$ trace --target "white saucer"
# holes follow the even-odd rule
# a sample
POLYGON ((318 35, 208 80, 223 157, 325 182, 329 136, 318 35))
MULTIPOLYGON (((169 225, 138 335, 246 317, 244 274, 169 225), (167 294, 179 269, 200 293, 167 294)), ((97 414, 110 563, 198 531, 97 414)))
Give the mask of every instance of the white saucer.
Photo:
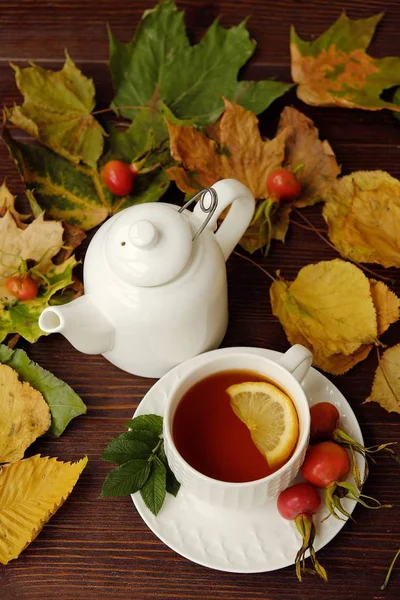
MULTIPOLYGON (((213 507, 199 500, 181 487, 176 499, 168 493, 163 507, 156 518, 147 508, 138 492, 132 495, 133 502, 144 521, 160 540, 179 554, 194 562, 207 567, 227 572, 248 573, 272 571, 293 564, 296 553, 300 546, 300 539, 294 524, 281 518, 277 511, 275 499, 264 506, 244 512, 213 507)), ((210 356, 237 351, 250 352, 276 360, 282 353, 256 348, 243 347, 219 349, 196 357, 180 365, 161 378, 144 397, 134 416, 153 413, 163 416, 165 404, 169 394, 178 377, 210 356)), ((319 401, 328 401, 336 405, 341 415, 341 424, 346 432, 363 444, 361 431, 352 409, 342 394, 324 375, 312 368, 302 384, 311 406, 319 401)), ((328 513, 325 508, 314 517, 318 533, 315 542, 316 551, 326 545, 343 528, 344 522, 332 517, 320 524, 320 520, 328 513)), ((343 505, 350 514, 355 506, 355 501, 344 500, 343 505)), ((363 474, 364 466, 360 458, 359 467, 363 474)))

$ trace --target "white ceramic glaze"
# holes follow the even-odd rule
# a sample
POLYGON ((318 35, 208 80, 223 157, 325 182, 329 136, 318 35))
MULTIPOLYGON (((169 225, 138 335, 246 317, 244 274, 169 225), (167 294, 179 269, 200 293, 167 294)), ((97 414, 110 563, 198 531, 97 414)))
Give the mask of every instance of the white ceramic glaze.
MULTIPOLYGON (((269 500, 265 505, 246 510, 227 509, 211 505, 199 499, 186 488, 182 486, 176 498, 168 494, 160 513, 156 517, 148 510, 139 493, 133 494, 132 499, 140 515, 157 537, 176 552, 194 562, 207 567, 228 572, 249 573, 272 571, 293 564, 299 545, 299 535, 293 523, 282 519, 277 512, 276 499, 269 500)), ((166 406, 172 390, 187 373, 210 359, 231 353, 251 353, 272 360, 279 360, 283 356, 278 352, 256 348, 243 347, 219 349, 194 358, 176 367, 156 383, 144 397, 134 415, 154 413, 164 416, 166 406)), ((328 401, 337 407, 341 416, 341 426, 358 442, 363 443, 362 435, 355 416, 349 404, 337 388, 323 375, 312 367, 301 384, 310 406, 323 400, 328 401)), ((326 520, 327 512, 323 506, 314 518, 317 533, 314 546, 317 551, 331 541, 345 525, 345 521, 330 518, 326 520)), ((343 506, 351 515, 356 505, 354 501, 343 499, 343 506)), ((358 464, 362 475, 364 471, 364 461, 357 455, 358 464)), ((294 481, 301 481, 299 474, 294 481)))
MULTIPOLYGON (((163 434, 167 458, 172 470, 183 487, 187 488, 196 497, 216 506, 246 510, 253 507, 262 505, 285 489, 297 474, 303 462, 309 439, 310 425, 310 414, 306 396, 299 382, 305 377, 312 364, 312 354, 301 345, 294 345, 282 358, 283 366, 277 362, 261 356, 239 352, 211 356, 201 364, 186 371, 185 375, 179 378, 171 392, 165 409, 163 434), (189 465, 179 453, 175 445, 172 434, 174 413, 182 397, 194 384, 208 376, 228 370, 245 370, 257 372, 277 383, 292 399, 296 409, 299 421, 299 439, 295 450, 289 461, 273 474, 258 480, 242 483, 234 483, 215 480, 199 472, 189 465), (299 381, 292 373, 299 373, 299 381)), ((210 420, 214 415, 210 414, 210 420)))
POLYGON ((39 325, 45 333, 61 332, 79 351, 92 354, 102 354, 113 364, 133 374, 149 377, 160 377, 176 365, 209 349, 217 348, 225 335, 228 322, 228 305, 225 261, 249 225, 254 211, 254 198, 246 187, 236 180, 228 179, 216 183, 213 187, 218 197, 218 205, 213 218, 198 238, 192 243, 193 236, 207 217, 198 203, 193 212, 178 213, 178 207, 163 203, 150 203, 131 207, 112 217, 97 231, 87 250, 84 266, 85 295, 69 304, 46 308, 39 320, 39 325), (233 204, 220 229, 214 234, 219 215, 229 204, 233 204))

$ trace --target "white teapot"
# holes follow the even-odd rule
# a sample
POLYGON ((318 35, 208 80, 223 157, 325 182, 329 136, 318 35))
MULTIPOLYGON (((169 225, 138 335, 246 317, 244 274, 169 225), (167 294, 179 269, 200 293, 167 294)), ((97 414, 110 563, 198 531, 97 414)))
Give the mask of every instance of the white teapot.
POLYGON ((227 281, 225 262, 244 233, 252 218, 255 205, 254 199, 248 188, 234 179, 225 179, 200 192, 181 208, 167 203, 148 203, 127 208, 107 221, 94 236, 88 248, 84 264, 84 295, 66 305, 48 307, 42 312, 38 324, 44 333, 62 333, 78 351, 89 354, 102 354, 114 365, 133 374, 148 377, 160 377, 176 365, 194 356, 219 346, 226 332, 228 321, 227 281), (218 217, 232 203, 228 214, 215 234, 218 217), (192 213, 186 208, 194 199, 199 199, 192 213))

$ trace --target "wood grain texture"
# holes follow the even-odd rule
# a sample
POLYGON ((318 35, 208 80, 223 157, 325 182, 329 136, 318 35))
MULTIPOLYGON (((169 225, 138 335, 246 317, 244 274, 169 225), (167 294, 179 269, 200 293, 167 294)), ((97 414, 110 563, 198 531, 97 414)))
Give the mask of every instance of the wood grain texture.
MULTIPOLYGON (((371 511, 355 509, 357 523, 348 522, 342 531, 319 555, 331 578, 327 585, 309 576, 300 586, 291 567, 277 572, 252 575, 236 575, 209 570, 187 561, 162 544, 142 522, 129 498, 99 500, 99 491, 109 466, 98 459, 107 442, 120 431, 154 381, 132 377, 97 357, 80 355, 60 336, 51 336, 34 345, 22 344, 33 359, 72 385, 88 405, 88 414, 73 421, 60 439, 45 436, 29 450, 71 461, 87 454, 90 462, 70 498, 26 551, 6 567, 0 566, 0 600, 110 600, 125 599, 242 600, 397 600, 400 596, 400 566, 395 570, 392 583, 384 593, 379 589, 394 551, 400 545, 400 468, 386 458, 373 468, 364 492, 395 505, 391 510, 371 511)), ((95 79, 98 107, 105 107, 113 96, 107 64, 106 21, 121 40, 128 40, 143 10, 152 6, 153 1, 99 0, 2 0, 0 7, 0 101, 9 105, 19 99, 8 60, 24 65, 29 58, 54 69, 62 64, 65 47, 85 73, 95 79)), ((250 15, 249 28, 258 45, 255 57, 244 73, 249 77, 290 79, 288 40, 289 26, 293 22, 301 35, 319 35, 345 9, 352 18, 365 17, 385 9, 386 13, 372 46, 373 56, 400 55, 400 3, 396 0, 353 0, 349 2, 336 0, 216 1, 187 0, 179 3, 186 10, 189 33, 195 41, 217 15, 224 25, 231 25, 250 15)), ((299 102, 293 92, 274 104, 260 120, 263 134, 273 135, 281 108, 290 102, 313 118, 322 135, 330 140, 345 173, 358 169, 385 169, 400 178, 400 123, 388 112, 375 113, 308 107, 299 102)), ((228 261, 230 297, 230 326, 223 345, 251 345, 283 351, 289 347, 283 331, 271 313, 266 276, 236 255, 228 261)), ((369 392, 377 360, 375 352, 344 377, 330 377, 352 404, 368 443, 400 440, 400 419, 383 411, 377 404, 362 404, 369 392)), ((293 278, 301 267, 312 261, 332 258, 338 255, 313 233, 292 223, 286 244, 274 244, 268 259, 255 259, 271 272, 279 268, 287 278, 293 278)), ((6 176, 11 189, 23 198, 23 188, 3 143, 0 147, 0 181, 6 176)), ((375 267, 376 272, 393 278, 393 289, 400 293, 399 271, 375 267)), ((324 228, 319 206, 303 211, 317 227, 324 228)), ((400 340, 399 323, 386 334, 383 341, 390 345, 400 340)), ((83 259, 87 241, 77 253, 83 259)))

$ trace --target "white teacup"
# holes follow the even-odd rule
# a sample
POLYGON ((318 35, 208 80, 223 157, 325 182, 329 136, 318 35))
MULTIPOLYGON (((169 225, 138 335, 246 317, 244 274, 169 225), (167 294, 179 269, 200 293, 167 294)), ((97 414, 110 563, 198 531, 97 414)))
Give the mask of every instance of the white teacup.
POLYGON ((258 355, 238 352, 212 357, 206 362, 194 368, 180 379, 172 390, 168 400, 164 417, 164 439, 166 455, 170 466, 181 485, 198 498, 210 504, 227 508, 246 509, 261 505, 275 497, 288 486, 297 474, 303 462, 309 439, 310 425, 310 415, 308 402, 300 383, 304 378, 312 365, 312 354, 301 345, 294 345, 276 362, 258 355), (215 373, 234 369, 256 371, 276 383, 285 390, 292 400, 296 408, 299 421, 299 439, 293 455, 279 470, 261 479, 242 483, 235 483, 220 481, 209 477, 196 470, 180 455, 173 440, 172 427, 175 410, 184 394, 197 382, 215 373))

